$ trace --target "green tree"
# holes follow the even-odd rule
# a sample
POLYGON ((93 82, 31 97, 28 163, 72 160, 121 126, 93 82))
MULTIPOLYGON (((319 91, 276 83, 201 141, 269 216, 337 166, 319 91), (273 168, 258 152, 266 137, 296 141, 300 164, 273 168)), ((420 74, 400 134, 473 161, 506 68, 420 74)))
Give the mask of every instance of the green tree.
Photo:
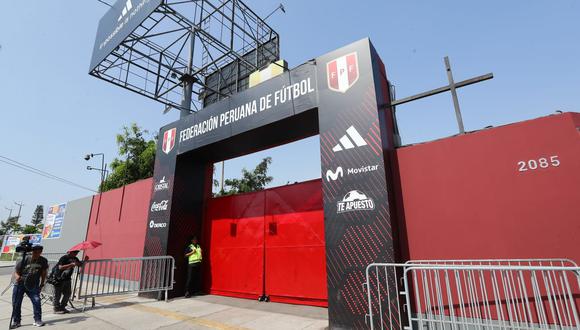
POLYGON ((4 235, 10 233, 16 233, 21 232, 22 228, 18 223, 18 217, 16 216, 11 216, 13 217, 9 217, 6 221, 1 221, 0 224, 0 235, 4 235))
POLYGON ((21 233, 24 234, 37 234, 41 232, 41 229, 34 225, 25 225, 23 229, 22 227, 21 233))
POLYGON ((271 157, 266 157, 256 166, 254 170, 250 172, 244 168, 242 170, 242 179, 226 179, 223 184, 230 189, 224 191, 220 191, 216 196, 228 195, 263 190, 267 184, 273 180, 273 177, 267 175, 269 165, 272 163, 271 157))
POLYGON ((42 230, 44 217, 44 210, 43 205, 37 205, 31 219, 31 225, 37 228, 39 233, 42 230))
POLYGON ((119 148, 119 155, 125 159, 115 158, 112 162, 110 167, 112 171, 100 187, 100 191, 106 191, 121 187, 139 180, 151 177, 153 174, 156 149, 156 137, 148 139, 149 132, 140 128, 135 122, 129 127, 123 127, 123 132, 117 135, 117 144, 119 148))

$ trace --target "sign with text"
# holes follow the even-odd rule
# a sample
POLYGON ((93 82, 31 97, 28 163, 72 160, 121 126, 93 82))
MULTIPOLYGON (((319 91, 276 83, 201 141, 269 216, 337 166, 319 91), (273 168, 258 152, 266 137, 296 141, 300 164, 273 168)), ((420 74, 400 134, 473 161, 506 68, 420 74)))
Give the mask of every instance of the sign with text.
POLYGON ((66 209, 66 204, 62 204, 56 205, 50 207, 45 221, 42 236, 43 239, 49 239, 60 238, 66 209))

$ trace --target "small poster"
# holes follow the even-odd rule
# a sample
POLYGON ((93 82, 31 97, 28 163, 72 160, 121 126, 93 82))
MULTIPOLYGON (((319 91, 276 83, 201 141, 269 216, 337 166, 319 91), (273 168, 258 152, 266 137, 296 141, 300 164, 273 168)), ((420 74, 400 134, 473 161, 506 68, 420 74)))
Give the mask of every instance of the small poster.
POLYGON ((41 234, 17 234, 15 235, 10 235, 6 236, 1 252, 2 253, 15 253, 15 250, 25 236, 30 236, 29 242, 34 245, 39 245, 41 242, 41 234))
POLYGON ((66 207, 65 203, 56 205, 50 207, 44 224, 44 228, 42 234, 42 239, 49 239, 60 238, 63 224, 66 207))

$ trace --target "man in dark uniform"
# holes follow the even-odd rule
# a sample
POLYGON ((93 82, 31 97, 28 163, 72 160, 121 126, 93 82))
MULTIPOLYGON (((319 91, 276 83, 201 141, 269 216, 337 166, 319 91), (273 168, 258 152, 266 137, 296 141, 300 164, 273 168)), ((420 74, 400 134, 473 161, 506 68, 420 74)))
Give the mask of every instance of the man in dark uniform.
POLYGON ((41 256, 43 249, 42 245, 32 246, 32 253, 23 260, 21 260, 16 264, 14 273, 15 281, 12 298, 13 308, 13 316, 12 329, 17 328, 21 326, 21 308, 24 294, 28 295, 33 305, 34 317, 34 326, 44 326, 42 319, 40 292, 45 283, 48 267, 48 263, 47 259, 41 256))
POLYGON ((54 312, 60 314, 69 312, 66 308, 72 292, 71 285, 71 280, 75 266, 81 266, 81 261, 77 257, 79 250, 71 250, 65 255, 61 257, 55 267, 58 267, 57 274, 59 281, 55 286, 54 298, 53 302, 54 312))
POLYGON ((193 294, 199 294, 201 285, 201 273, 202 251, 200 245, 198 244, 197 237, 193 236, 189 240, 190 244, 186 248, 185 252, 185 256, 187 259, 187 276, 185 298, 189 297, 193 294))

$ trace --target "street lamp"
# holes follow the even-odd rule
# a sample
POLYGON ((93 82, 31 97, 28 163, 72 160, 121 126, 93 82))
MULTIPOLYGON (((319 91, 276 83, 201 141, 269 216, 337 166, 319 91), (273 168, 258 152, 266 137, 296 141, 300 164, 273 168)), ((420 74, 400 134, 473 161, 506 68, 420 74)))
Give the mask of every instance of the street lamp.
POLYGON ((107 167, 104 160, 104 153, 94 153, 96 154, 90 153, 92 154, 88 154, 83 158, 87 161, 96 156, 101 156, 101 168, 96 168, 89 166, 87 166, 87 170, 97 170, 101 172, 100 190, 101 188, 102 190, 102 186, 108 172, 107 167))
POLYGON ((90 153, 92 154, 88 154, 83 158, 87 161, 94 157, 95 156, 101 156, 101 168, 94 168, 90 166, 87 166, 87 170, 97 170, 101 172, 101 180, 99 188, 99 201, 97 209, 96 217, 96 221, 94 222, 98 223, 101 202, 102 196, 103 182, 104 182, 107 171, 106 166, 104 159, 104 153, 96 153, 94 154, 90 153))

